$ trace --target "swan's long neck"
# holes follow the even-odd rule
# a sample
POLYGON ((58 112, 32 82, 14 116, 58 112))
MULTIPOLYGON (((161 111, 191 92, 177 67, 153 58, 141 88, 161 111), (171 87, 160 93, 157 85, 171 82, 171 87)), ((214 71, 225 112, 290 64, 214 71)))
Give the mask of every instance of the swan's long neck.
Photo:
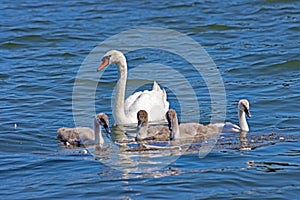
POLYGON ((122 59, 119 63, 117 63, 118 68, 119 76, 117 84, 116 95, 116 103, 115 107, 114 114, 116 120, 116 124, 121 124, 126 123, 127 120, 126 119, 124 103, 125 99, 126 82, 127 80, 127 66, 126 59, 122 59))
POLYGON ((103 145, 104 143, 104 138, 103 138, 101 129, 99 124, 98 123, 96 117, 94 120, 94 128, 95 140, 95 144, 98 144, 103 145))
POLYGON ((245 112, 239 109, 238 111, 238 115, 239 123, 241 131, 247 131, 248 133, 249 129, 248 124, 246 120, 245 112))

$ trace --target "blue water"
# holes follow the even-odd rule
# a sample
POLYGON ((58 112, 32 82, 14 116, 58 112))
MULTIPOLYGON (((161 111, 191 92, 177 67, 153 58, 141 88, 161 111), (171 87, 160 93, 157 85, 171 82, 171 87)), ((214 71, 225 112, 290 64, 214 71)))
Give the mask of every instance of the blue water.
MULTIPOLYGON (((239 1, 228 3, 216 1, 197 2, 121 1, 92 1, 83 2, 69 1, 59 2, 21 1, 17 2, 4 0, 1 4, 0 33, 0 107, 0 143, 0 195, 1 199, 22 199, 53 198, 76 199, 88 198, 101 199, 206 199, 239 199, 295 199, 299 198, 300 184, 299 112, 300 92, 300 61, 299 57, 300 5, 299 1, 239 1), (177 31, 198 42, 210 56, 216 65, 222 79, 226 93, 226 121, 237 123, 236 105, 239 99, 247 98, 251 105, 252 118, 248 120, 250 128, 246 142, 253 150, 241 150, 240 146, 242 141, 237 134, 222 135, 213 149, 204 158, 199 158, 198 152, 185 153, 161 167, 149 163, 140 168, 130 164, 157 160, 158 164, 172 158, 171 154, 159 156, 160 150, 146 153, 112 151, 108 158, 96 158, 91 154, 83 154, 81 149, 69 149, 59 145, 56 139, 56 131, 61 126, 75 127, 72 107, 74 83, 81 65, 92 50, 104 41, 121 32, 142 27, 157 27, 177 31), (126 166, 118 168, 117 164, 126 166)), ((166 87, 170 104, 175 109, 179 108, 183 99, 191 111, 200 109, 199 121, 209 123, 212 114, 210 94, 203 78, 190 69, 190 63, 174 54, 158 49, 140 49, 126 54, 129 69, 148 63, 159 63, 173 67, 186 77, 196 92, 199 108, 191 107, 190 96, 186 94, 179 98, 174 91, 166 87)), ((110 66, 105 71, 100 80, 93 78, 87 81, 97 85, 94 105, 96 112, 106 112, 112 120, 111 101, 117 79, 117 66, 110 66)), ((130 86, 149 90, 150 84, 139 86, 142 82, 131 76, 130 86)), ((181 82, 174 80, 169 82, 170 86, 181 88, 181 82)), ((95 78, 98 63, 94 63, 90 68, 95 78)), ((197 116, 192 113, 187 121, 197 116)), ((103 55, 99 53, 99 62, 103 55)))

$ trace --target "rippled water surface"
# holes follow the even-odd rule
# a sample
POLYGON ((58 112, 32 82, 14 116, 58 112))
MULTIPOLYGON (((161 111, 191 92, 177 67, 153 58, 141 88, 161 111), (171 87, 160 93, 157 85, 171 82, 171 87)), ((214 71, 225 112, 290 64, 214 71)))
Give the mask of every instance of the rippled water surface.
MULTIPOLYGON (((222 2, 218 1, 195 2, 189 1, 174 2, 146 1, 61 1, 4 1, 0 5, 1 14, 0 49, 0 104, 1 108, 0 117, 0 175, 1 179, 0 192, 1 199, 16 199, 53 198, 76 199, 89 198, 100 199, 205 199, 235 199, 239 198, 252 199, 298 199, 300 194, 300 139, 300 111, 299 107, 300 97, 300 39, 300 3, 296 1, 275 0, 222 2), (155 150, 145 152, 123 151, 113 146, 107 150, 93 154, 85 153, 82 148, 66 148, 58 144, 55 134, 58 128, 64 126, 73 127, 72 93, 78 70, 90 52, 100 43, 121 32, 142 27, 158 27, 177 31, 200 43, 217 65, 226 93, 226 121, 237 123, 237 101, 242 98, 247 98, 251 105, 252 118, 248 120, 251 130, 247 135, 229 134, 222 134, 215 146, 208 154, 192 150, 185 153, 155 150), (240 148, 246 145, 250 150, 240 148)), ((185 103, 188 109, 183 111, 189 114, 189 118, 181 120, 192 121, 196 116, 194 110, 200 110, 200 122, 209 123, 212 114, 210 94, 203 78, 190 69, 190 63, 176 55, 161 49, 142 48, 126 54, 130 71, 147 63, 158 63, 172 67, 186 78, 196 93, 199 107, 193 107, 190 95, 182 89, 181 96, 176 96, 176 92, 165 85, 171 106, 177 110, 185 103)), ((87 98, 95 92, 95 105, 89 105, 98 112, 106 112, 112 119, 111 102, 117 78, 117 66, 109 66, 100 79, 95 79, 98 62, 90 65, 93 77, 81 80, 97 86, 97 88, 85 88, 87 98)), ((129 84, 130 88, 150 89, 149 79, 130 76, 129 84)), ((169 85, 180 90, 183 84, 177 79, 172 79, 173 75, 165 71, 169 85)), ((99 56, 99 63, 103 52, 99 56)), ((113 127, 114 133, 118 129, 113 127)))

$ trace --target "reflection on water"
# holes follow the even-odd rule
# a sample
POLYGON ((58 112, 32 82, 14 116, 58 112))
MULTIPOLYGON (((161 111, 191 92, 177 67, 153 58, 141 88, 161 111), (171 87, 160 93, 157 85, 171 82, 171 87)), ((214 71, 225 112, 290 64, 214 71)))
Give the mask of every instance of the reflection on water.
MULTIPOLYGON (((132 172, 141 171, 139 172, 158 170, 164 168, 173 163, 181 156, 187 154, 198 154, 200 159, 201 158, 205 157, 213 148, 217 141, 219 133, 208 134, 209 136, 198 138, 200 137, 179 139, 168 141, 161 141, 149 140, 135 141, 135 137, 137 133, 137 126, 123 125, 113 126, 111 136, 113 142, 106 140, 105 146, 95 145, 86 145, 80 150, 75 153, 82 153, 83 155, 89 153, 94 156, 96 160, 98 160, 107 165, 118 170, 132 172)), ((80 147, 67 145, 67 148, 73 149, 80 149, 80 147)))
POLYGON ((250 151, 260 147, 271 145, 280 142, 287 142, 299 139, 295 137, 287 137, 279 136, 274 133, 264 135, 256 136, 246 132, 234 133, 222 133, 221 136, 215 135, 202 139, 193 138, 172 140, 173 141, 152 141, 154 140, 135 141, 136 127, 127 125, 128 126, 114 126, 113 129, 112 137, 115 141, 106 141, 106 144, 102 147, 98 145, 87 145, 82 147, 68 146, 72 151, 77 150, 73 153, 83 155, 90 154, 97 160, 108 166, 123 172, 130 173, 141 173, 153 171, 153 172, 161 170, 174 163, 182 156, 191 154, 198 155, 198 159, 203 159, 209 152, 218 152, 227 151, 231 149, 236 149, 242 151, 250 151))
POLYGON ((247 132, 240 132, 239 135, 240 145, 239 149, 242 150, 251 150, 251 147, 248 146, 248 141, 246 135, 247 137, 247 132))

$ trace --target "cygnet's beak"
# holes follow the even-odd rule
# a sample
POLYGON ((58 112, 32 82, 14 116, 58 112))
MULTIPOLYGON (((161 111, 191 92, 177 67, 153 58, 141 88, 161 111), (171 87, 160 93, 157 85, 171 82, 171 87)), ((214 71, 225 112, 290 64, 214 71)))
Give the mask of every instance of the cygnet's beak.
POLYGON ((175 139, 174 138, 173 129, 172 123, 169 123, 170 139, 171 140, 175 139))
POLYGON ((138 124, 137 128, 140 129, 141 128, 143 123, 142 124, 142 120, 138 120, 138 124))
POLYGON ((249 110, 245 105, 241 105, 243 106, 243 109, 242 109, 246 114, 250 119, 251 117, 251 115, 249 110))
POLYGON ((111 131, 109 127, 107 126, 104 127, 107 133, 107 134, 111 134, 111 131))
POLYGON ((248 117, 251 118, 251 114, 249 110, 247 109, 245 109, 245 112, 248 117))
POLYGON ((174 139, 174 135, 172 131, 170 129, 170 140, 173 140, 174 139))
POLYGON ((107 124, 105 123, 103 126, 107 134, 106 134, 109 139, 111 139, 111 130, 107 124))

